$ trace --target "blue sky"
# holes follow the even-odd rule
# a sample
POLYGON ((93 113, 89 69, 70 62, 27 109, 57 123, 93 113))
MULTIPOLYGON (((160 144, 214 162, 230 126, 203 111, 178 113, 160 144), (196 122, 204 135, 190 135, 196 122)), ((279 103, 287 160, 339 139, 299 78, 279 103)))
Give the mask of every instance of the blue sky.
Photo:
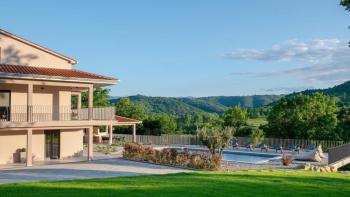
POLYGON ((350 49, 345 46, 350 37, 350 13, 345 11, 336 0, 299 0, 291 1, 271 0, 267 1, 255 0, 223 0, 217 1, 191 0, 107 1, 61 1, 2 1, 0 8, 0 28, 23 37, 78 60, 76 68, 105 75, 119 77, 121 84, 111 87, 113 96, 122 96, 140 94, 152 96, 197 96, 271 94, 285 93, 310 88, 320 88, 329 87, 350 79, 350 49))

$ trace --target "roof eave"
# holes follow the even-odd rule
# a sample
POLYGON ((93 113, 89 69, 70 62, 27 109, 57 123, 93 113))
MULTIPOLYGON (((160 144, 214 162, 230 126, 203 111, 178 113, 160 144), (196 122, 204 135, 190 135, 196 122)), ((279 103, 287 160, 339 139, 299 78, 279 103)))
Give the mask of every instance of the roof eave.
POLYGON ((0 78, 17 79, 37 80, 59 81, 71 82, 84 83, 90 83, 97 84, 101 86, 115 85, 119 83, 120 81, 121 80, 117 79, 108 80, 100 79, 83 78, 69 77, 52 76, 42 75, 29 74, 11 73, 1 73, 0 71, 0 78))

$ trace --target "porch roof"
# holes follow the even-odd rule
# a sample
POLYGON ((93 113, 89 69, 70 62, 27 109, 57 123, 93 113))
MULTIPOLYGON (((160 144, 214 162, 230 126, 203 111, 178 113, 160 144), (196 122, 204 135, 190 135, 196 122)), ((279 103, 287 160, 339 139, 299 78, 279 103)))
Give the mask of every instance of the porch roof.
POLYGON ((115 78, 100 75, 92 73, 82 71, 74 69, 61 69, 45 67, 37 67, 17 65, 4 64, 0 64, 0 77, 11 78, 19 78, 32 79, 51 80, 70 81, 85 82, 98 83, 98 82, 106 84, 116 84, 119 80, 115 78))
POLYGON ((117 124, 139 124, 143 122, 135 119, 134 119, 121 116, 117 116, 116 114, 115 118, 115 122, 116 120, 117 124))

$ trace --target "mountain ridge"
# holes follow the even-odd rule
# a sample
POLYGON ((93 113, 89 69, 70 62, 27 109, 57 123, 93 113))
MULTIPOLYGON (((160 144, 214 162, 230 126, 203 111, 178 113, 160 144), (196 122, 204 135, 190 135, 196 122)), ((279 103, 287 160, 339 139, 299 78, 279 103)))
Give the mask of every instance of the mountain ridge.
MULTIPOLYGON (((272 105, 284 96, 290 96, 301 93, 309 95, 315 92, 321 92, 327 95, 338 98, 340 105, 350 105, 350 81, 346 82, 326 89, 320 89, 306 90, 285 95, 272 95, 274 94, 243 96, 218 96, 196 97, 171 97, 149 96, 139 95, 127 96, 133 103, 143 105, 146 113, 166 113, 172 115, 196 114, 211 113, 222 114, 227 108, 238 105, 248 108, 254 108, 272 105)), ((111 103, 117 103, 122 97, 111 97, 111 103)))

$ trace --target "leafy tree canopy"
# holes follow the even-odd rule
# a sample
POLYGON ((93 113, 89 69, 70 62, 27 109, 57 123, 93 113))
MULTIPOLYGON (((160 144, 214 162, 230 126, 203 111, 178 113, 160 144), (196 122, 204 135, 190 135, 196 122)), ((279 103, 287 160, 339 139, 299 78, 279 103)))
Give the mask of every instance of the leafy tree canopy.
POLYGON ((223 116, 224 124, 226 126, 230 126, 235 128, 238 129, 242 126, 247 125, 248 115, 247 111, 239 106, 236 106, 227 110, 226 110, 223 116))
MULTIPOLYGON (((93 93, 93 106, 96 107, 102 107, 111 106, 110 101, 110 97, 109 92, 110 94, 110 89, 98 88, 96 88, 93 93)), ((82 95, 82 107, 86 108, 87 106, 88 108, 88 97, 87 92, 82 92, 81 97, 82 95)), ((77 97, 72 97, 72 107, 75 108, 77 107, 77 97)))
POLYGON ((296 138, 311 139, 324 139, 333 135, 337 122, 337 113, 338 109, 335 99, 324 95, 321 93, 314 93, 310 95, 305 95, 301 94, 281 99, 273 108, 267 119, 269 123, 263 128, 268 137, 296 138))
POLYGON ((340 4, 345 7, 346 10, 350 11, 350 0, 341 0, 340 4))
POLYGON ((176 122, 174 118, 166 114, 158 114, 156 115, 150 115, 145 119, 143 120, 143 124, 141 129, 140 129, 139 133, 147 135, 155 135, 168 134, 175 133, 177 128, 177 126, 176 122))
POLYGON ((141 120, 143 120, 145 117, 143 107, 140 105, 136 105, 131 102, 130 99, 126 98, 122 98, 119 102, 115 104, 116 114, 118 115, 136 119, 141 120))
POLYGON ((342 108, 341 108, 338 114, 339 126, 338 124, 337 134, 342 138, 340 139, 346 140, 350 140, 350 107, 344 107, 342 108))

